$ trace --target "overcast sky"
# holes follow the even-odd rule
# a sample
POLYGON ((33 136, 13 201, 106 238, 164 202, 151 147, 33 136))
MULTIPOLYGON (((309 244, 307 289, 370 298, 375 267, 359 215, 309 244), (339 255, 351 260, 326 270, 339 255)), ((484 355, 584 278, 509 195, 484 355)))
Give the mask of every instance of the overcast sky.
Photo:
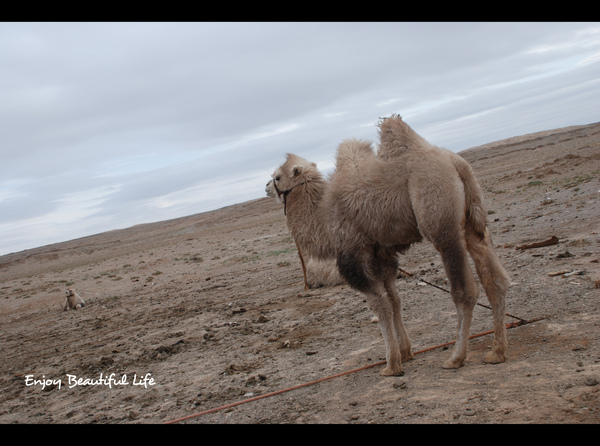
POLYGON ((336 145, 347 136, 377 140, 377 119, 398 112, 414 129, 432 143, 456 152, 493 141, 533 132, 600 121, 600 23, 222 23, 4 23, 0 23, 0 255, 115 229, 195 214, 264 196, 264 185, 287 151, 316 162, 323 172, 332 167, 336 145))

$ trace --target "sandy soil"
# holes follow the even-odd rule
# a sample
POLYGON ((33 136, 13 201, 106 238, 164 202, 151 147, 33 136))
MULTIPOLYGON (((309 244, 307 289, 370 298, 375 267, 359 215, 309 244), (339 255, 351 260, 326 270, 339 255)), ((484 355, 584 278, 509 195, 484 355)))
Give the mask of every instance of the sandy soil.
MULTIPOLYGON (((543 319, 508 330, 510 359, 499 366, 482 362, 491 342, 490 334, 472 340, 466 366, 457 370, 443 370, 440 364, 451 352, 443 347, 418 354, 406 365, 404 377, 380 377, 385 352, 382 337, 362 296, 343 285, 322 287, 304 293, 298 257, 285 225, 282 209, 273 199, 263 198, 207 213, 115 231, 0 257, 0 423, 419 423, 597 423, 600 419, 600 291, 594 283, 600 279, 599 253, 600 243, 600 123, 523 136, 464 151, 462 155, 471 162, 484 189, 494 243, 511 277, 508 313, 524 320, 543 319), (88 305, 77 311, 61 311, 67 285, 76 288, 88 305), (559 244, 529 249, 516 249, 522 245, 546 240, 556 235, 559 244), (365 366, 371 367, 317 383, 311 382, 365 366), (243 401, 302 384, 308 385, 259 399, 243 401), (225 409, 223 405, 245 402, 225 409)), ((415 245, 402 258, 402 268, 417 275, 397 279, 407 327, 416 351, 454 340, 456 317, 448 294, 417 279, 447 288, 441 262, 430 244, 415 245)), ((493 327, 489 309, 477 306, 471 333, 483 333, 493 327)))

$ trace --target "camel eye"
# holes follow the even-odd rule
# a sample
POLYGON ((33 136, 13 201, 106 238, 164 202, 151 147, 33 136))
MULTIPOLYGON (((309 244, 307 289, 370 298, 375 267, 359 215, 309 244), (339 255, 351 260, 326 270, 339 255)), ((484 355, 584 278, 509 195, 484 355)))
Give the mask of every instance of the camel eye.
POLYGON ((273 179, 275 179, 275 181, 280 181, 280 176, 277 176, 273 179))

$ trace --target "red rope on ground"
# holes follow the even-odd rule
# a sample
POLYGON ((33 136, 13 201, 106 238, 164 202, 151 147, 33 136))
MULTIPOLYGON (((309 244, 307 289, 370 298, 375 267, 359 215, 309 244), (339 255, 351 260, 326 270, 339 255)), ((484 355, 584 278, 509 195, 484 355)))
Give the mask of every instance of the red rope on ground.
MULTIPOLYGON (((364 366, 344 372, 287 388, 232 403, 222 406, 186 416, 164 423, 165 424, 172 424, 229 408, 261 399, 273 396, 301 388, 346 375, 374 367, 387 364, 385 360, 377 363, 364 366)), ((509 329, 538 321, 545 318, 537 318, 529 320, 521 320, 506 324, 506 328, 509 329)), ((430 347, 413 353, 413 355, 421 354, 435 349, 445 347, 454 344, 455 340, 446 343, 430 347)), ((478 333, 480 334, 471 335, 469 339, 475 338, 490 334, 494 332, 494 330, 478 333)))

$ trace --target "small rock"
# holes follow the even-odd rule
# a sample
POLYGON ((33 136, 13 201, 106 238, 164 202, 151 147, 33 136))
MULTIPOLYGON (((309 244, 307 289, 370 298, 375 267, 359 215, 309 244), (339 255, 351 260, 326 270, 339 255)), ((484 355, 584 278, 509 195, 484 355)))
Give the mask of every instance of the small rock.
POLYGON ((594 378, 590 378, 585 381, 585 385, 588 386, 595 386, 599 384, 599 382, 598 380, 594 378))
POLYGON ((46 385, 42 390, 42 391, 47 392, 53 390, 58 387, 58 384, 53 384, 55 383, 48 385, 46 385))
POLYGON ((568 249, 563 253, 559 253, 556 257, 556 259, 563 258, 575 257, 574 256, 574 255, 569 252, 568 249))
POLYGON ((99 366, 102 367, 106 367, 112 365, 114 362, 113 358, 109 357, 101 357, 100 363, 99 366))
POLYGON ((544 205, 550 204, 554 202, 554 199, 553 199, 549 197, 545 197, 542 202, 541 204, 544 205))

